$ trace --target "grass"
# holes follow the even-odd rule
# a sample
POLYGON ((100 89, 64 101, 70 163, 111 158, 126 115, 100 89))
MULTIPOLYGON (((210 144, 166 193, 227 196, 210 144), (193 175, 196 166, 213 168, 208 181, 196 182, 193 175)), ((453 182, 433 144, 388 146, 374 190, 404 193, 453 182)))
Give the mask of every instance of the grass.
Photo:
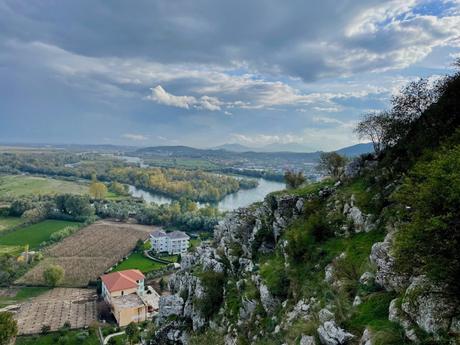
POLYGON ((17 217, 3 216, 5 217, 0 217, 0 233, 13 227, 18 226, 24 223, 26 220, 22 218, 17 217))
POLYGON ((37 249, 42 242, 48 240, 51 234, 64 228, 68 226, 74 226, 80 224, 76 222, 65 221, 59 220, 46 220, 39 223, 24 227, 14 231, 6 234, 0 237, 0 245, 21 246, 28 244, 31 250, 37 249))
POLYGON ((23 246, 18 246, 4 245, 0 245, 0 255, 10 254, 12 255, 16 255, 20 254, 23 250, 24 249, 23 246))
POLYGON ((118 265, 117 265, 113 271, 120 271, 130 269, 139 269, 141 272, 146 273, 163 268, 165 265, 161 263, 152 260, 139 253, 132 253, 127 259, 123 261, 118 265))
POLYGON ((189 250, 191 250, 198 247, 200 245, 201 241, 199 238, 193 238, 189 240, 189 244, 190 244, 189 250))
POLYGON ((360 335, 367 326, 374 333, 373 343, 377 345, 393 345, 406 344, 402 328, 397 324, 388 320, 388 311, 391 300, 395 298, 395 293, 380 291, 365 297, 363 303, 356 308, 350 319, 345 322, 346 329, 360 335))
POLYGON ((100 343, 98 338, 96 334, 91 334, 87 331, 77 330, 72 331, 60 332, 51 333, 46 335, 19 337, 16 340, 16 345, 50 345, 55 344, 78 345, 99 345, 100 343))
POLYGON ((4 175, 0 177, 0 198, 9 197, 15 197, 28 195, 45 194, 60 194, 64 193, 75 194, 88 194, 89 186, 86 184, 50 178, 39 177, 35 176, 17 175, 4 175))
POLYGON ((19 302, 26 300, 30 298, 36 297, 44 293, 45 292, 49 291, 49 288, 45 287, 21 287, 17 292, 15 296, 9 297, 0 297, 0 306, 4 306, 18 303, 19 302))

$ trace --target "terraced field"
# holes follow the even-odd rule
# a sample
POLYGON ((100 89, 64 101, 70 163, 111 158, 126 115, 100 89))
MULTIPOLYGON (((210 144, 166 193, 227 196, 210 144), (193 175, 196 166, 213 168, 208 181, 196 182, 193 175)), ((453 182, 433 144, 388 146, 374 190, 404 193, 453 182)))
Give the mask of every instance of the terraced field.
POLYGON ((89 226, 66 238, 62 241, 48 248, 45 252, 45 259, 36 266, 17 281, 18 284, 39 285, 44 283, 42 275, 45 268, 52 263, 57 264, 63 267, 65 271, 65 275, 62 285, 67 286, 86 286, 88 282, 93 281, 111 267, 118 263, 122 258, 127 256, 134 248, 139 239, 146 240, 151 232, 154 228, 150 226, 104 221, 99 221, 89 226))

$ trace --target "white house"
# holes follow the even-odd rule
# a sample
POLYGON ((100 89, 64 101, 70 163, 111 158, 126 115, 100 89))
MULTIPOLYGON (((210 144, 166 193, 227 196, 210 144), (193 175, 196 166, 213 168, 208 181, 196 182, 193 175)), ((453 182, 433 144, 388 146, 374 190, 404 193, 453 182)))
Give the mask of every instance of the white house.
POLYGON ((179 231, 174 231, 169 233, 159 230, 154 230, 150 235, 150 240, 152 245, 152 249, 157 252, 167 252, 170 254, 181 254, 186 252, 189 246, 189 241, 190 237, 186 233, 179 231))

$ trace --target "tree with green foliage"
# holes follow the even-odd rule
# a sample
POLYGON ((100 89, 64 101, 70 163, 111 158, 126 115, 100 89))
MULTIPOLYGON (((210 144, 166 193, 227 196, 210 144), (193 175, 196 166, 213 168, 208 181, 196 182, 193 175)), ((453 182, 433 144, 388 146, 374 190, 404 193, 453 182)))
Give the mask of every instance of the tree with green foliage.
POLYGON ((284 175, 284 177, 286 184, 288 188, 293 189, 297 188, 303 184, 306 180, 302 172, 301 171, 297 172, 289 170, 287 170, 284 175))
POLYGON ((0 345, 5 345, 10 344, 11 340, 16 337, 16 336, 18 332, 18 328, 16 320, 13 318, 13 314, 9 312, 0 312, 0 345))
POLYGON ((208 319, 218 311, 223 301, 223 294, 225 279, 224 274, 222 273, 211 271, 207 271, 199 273, 199 277, 201 281, 205 291, 205 293, 203 297, 195 301, 202 314, 208 319))
POLYGON ((166 283, 166 282, 163 277, 162 277, 159 282, 160 291, 162 291, 162 293, 165 289, 167 284, 166 283))
POLYGON ((127 326, 125 331, 128 338, 130 344, 132 344, 138 340, 139 336, 139 330, 137 324, 133 322, 132 322, 127 326))
POLYGON ((321 153, 319 161, 317 168, 320 171, 333 178, 338 178, 342 172, 347 162, 347 158, 335 152, 325 152, 321 153))
POLYGON ((378 155, 386 145, 386 142, 390 125, 390 118, 388 112, 384 111, 380 112, 372 112, 364 114, 361 119, 354 131, 358 135, 359 139, 364 139, 371 140, 375 153, 378 155))
POLYGON ((43 273, 43 277, 47 285, 53 287, 57 285, 61 282, 63 278, 65 273, 63 268, 59 265, 51 264, 45 269, 43 273))
POLYGON ((458 290, 460 286, 460 253, 459 249, 460 237, 460 144, 452 148, 442 149, 427 160, 416 164, 405 179, 401 187, 394 195, 394 199, 404 206, 402 211, 407 222, 401 225, 395 240, 395 252, 398 268, 405 272, 416 275, 425 274, 434 280, 447 282, 458 290))

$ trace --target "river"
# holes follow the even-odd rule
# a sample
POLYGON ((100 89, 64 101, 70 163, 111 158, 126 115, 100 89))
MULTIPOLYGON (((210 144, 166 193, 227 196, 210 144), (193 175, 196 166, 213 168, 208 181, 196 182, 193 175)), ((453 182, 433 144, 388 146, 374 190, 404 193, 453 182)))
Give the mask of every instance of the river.
MULTIPOLYGON (((272 192, 284 189, 286 184, 280 182, 270 181, 262 178, 258 178, 258 186, 250 189, 241 189, 234 193, 225 196, 222 200, 217 203, 217 208, 222 211, 231 211, 238 208, 247 206, 255 202, 263 200, 266 195, 272 192)), ((167 204, 174 200, 159 194, 149 192, 130 185, 129 191, 133 197, 142 197, 145 201, 160 204, 167 204)))

